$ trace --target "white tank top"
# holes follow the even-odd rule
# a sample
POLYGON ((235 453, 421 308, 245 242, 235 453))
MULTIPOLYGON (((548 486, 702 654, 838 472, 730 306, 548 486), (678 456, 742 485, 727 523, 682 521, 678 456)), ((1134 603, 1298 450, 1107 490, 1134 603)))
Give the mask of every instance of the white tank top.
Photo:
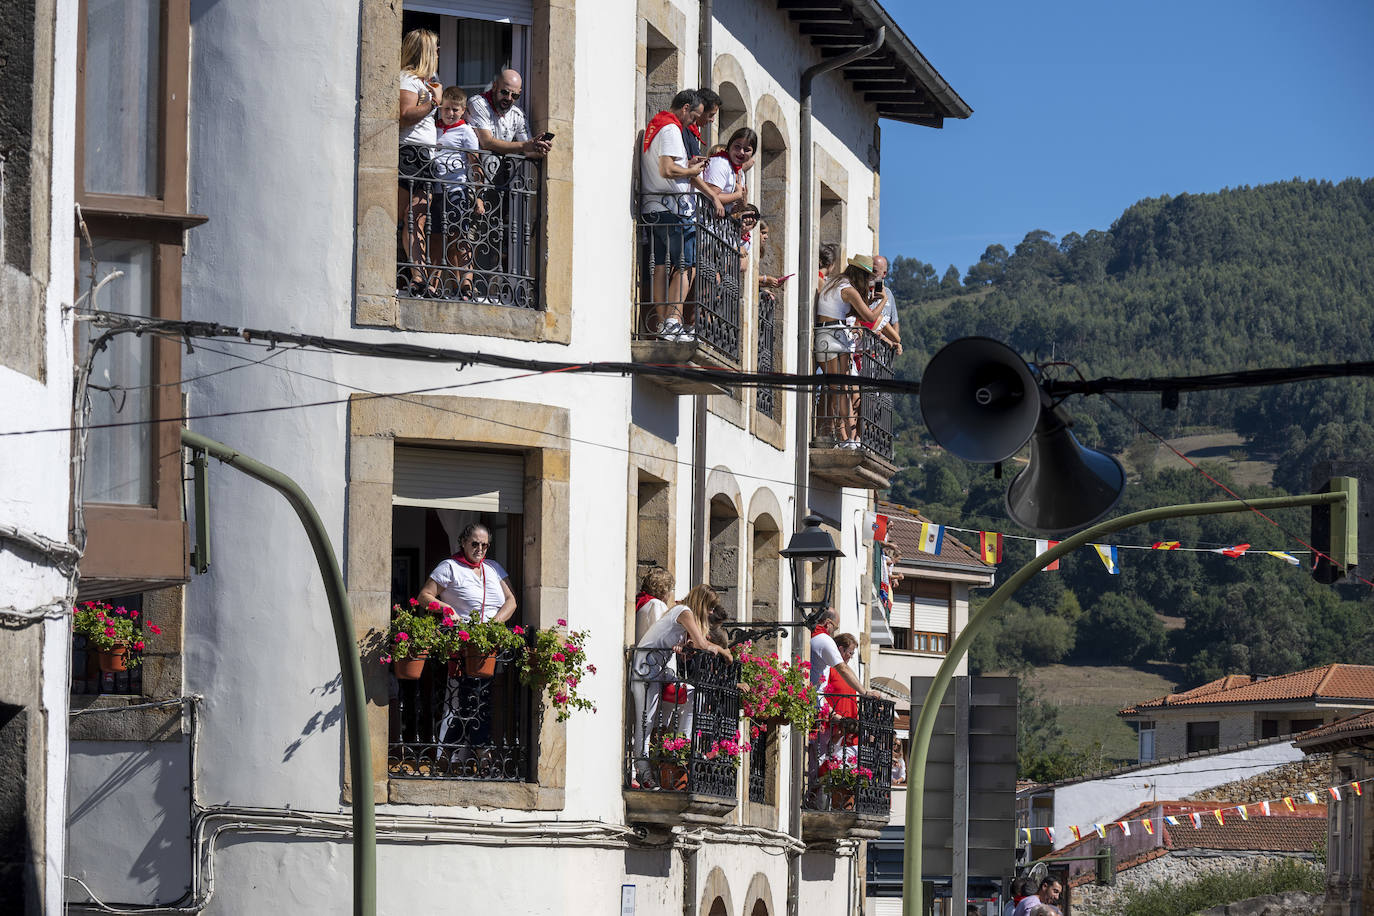
POLYGON ((841 278, 832 285, 823 288, 819 295, 817 311, 820 317, 829 319, 842 321, 848 317, 850 312, 850 306, 842 299, 842 291, 853 287, 847 279, 841 278))

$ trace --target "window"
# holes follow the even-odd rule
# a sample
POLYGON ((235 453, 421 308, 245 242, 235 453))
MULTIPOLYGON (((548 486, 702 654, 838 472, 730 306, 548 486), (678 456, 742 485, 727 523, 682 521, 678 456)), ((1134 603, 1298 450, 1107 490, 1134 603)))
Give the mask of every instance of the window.
POLYGON ((1156 759, 1155 742, 1155 723, 1151 721, 1141 721, 1139 725, 1139 762, 1152 761, 1156 759))
MULTIPOLYGON (((497 453, 397 446, 395 453, 392 537, 391 602, 404 606, 442 561, 460 552, 459 537, 468 524, 479 523, 489 529, 491 546, 486 557, 505 569, 517 594, 517 611, 510 623, 526 624, 518 583, 522 582, 523 506, 524 469, 522 456, 497 453)), ((388 770, 393 779, 422 777, 525 781, 531 777, 533 721, 538 699, 518 682, 514 665, 503 659, 493 677, 467 677, 447 659, 431 659, 418 680, 397 679, 392 692, 388 728, 388 770)))
POLYGON ((575 94, 549 85, 556 74, 569 72, 577 37, 574 10, 542 0, 419 0, 404 7, 382 0, 363 0, 360 138, 357 161, 356 321, 363 326, 568 343, 571 332, 571 285, 565 282, 571 270, 573 223, 570 145, 575 94), (497 70, 510 66, 523 74, 520 106, 526 114, 531 135, 550 132, 563 139, 545 159, 448 151, 440 155, 423 146, 401 143, 396 109, 402 35, 413 28, 430 28, 439 38, 439 81, 474 95, 486 90, 497 70))
POLYGON ((1264 739, 1277 737, 1280 733, 1278 720, 1274 719, 1261 719, 1260 737, 1264 739))
MULTIPOLYGON (((165 318, 179 318, 184 231, 205 219, 187 212, 187 101, 190 27, 187 5, 160 0, 85 0, 79 8, 76 193, 93 244, 87 245, 79 232, 77 254, 78 295, 116 269, 124 275, 107 284, 87 307, 165 318)), ((90 598, 129 593, 132 586, 154 587, 186 581, 186 529, 182 519, 179 426, 174 422, 159 422, 180 416, 180 348, 171 341, 120 334, 93 361, 91 380, 92 424, 129 424, 90 432, 82 494, 90 542, 82 566, 81 597, 90 598)), ((78 324, 78 361, 96 329, 78 324)))
POLYGON ((894 593, 891 620, 894 641, 893 648, 919 652, 944 653, 948 648, 953 591, 950 582, 916 579, 911 581, 910 586, 894 593))
POLYGON ((1208 722, 1189 722, 1186 726, 1186 752, 1191 753, 1217 749, 1219 745, 1219 722, 1215 721, 1208 722))
POLYGON ((1324 723, 1321 718, 1292 719, 1287 733, 1294 734, 1319 727, 1324 723))

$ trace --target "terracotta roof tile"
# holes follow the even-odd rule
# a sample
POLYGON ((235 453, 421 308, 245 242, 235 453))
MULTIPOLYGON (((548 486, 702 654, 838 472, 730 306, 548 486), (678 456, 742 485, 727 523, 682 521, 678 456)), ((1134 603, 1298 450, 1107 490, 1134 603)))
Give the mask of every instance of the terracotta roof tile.
POLYGON ((1294 743, 1300 746, 1313 744, 1328 739, 1339 739, 1356 735, 1365 732, 1374 733, 1374 710, 1343 718, 1329 724, 1297 734, 1293 737, 1294 743))
POLYGON ((1185 706, 1312 699, 1356 699, 1374 702, 1374 666, 1341 664, 1331 664, 1275 677, 1255 678, 1244 675, 1228 675, 1188 691, 1156 698, 1122 709, 1117 715, 1132 715, 1144 710, 1185 706))
POLYGON ((990 570, 996 568, 983 562, 975 550, 964 544, 947 531, 942 542, 942 549, 937 557, 920 549, 920 523, 932 521, 912 511, 888 503, 878 502, 876 511, 889 517, 888 542, 894 545, 901 554, 900 566, 926 559, 959 566, 966 566, 974 570, 990 570))
POLYGON ((1195 829, 1190 824, 1168 829, 1169 846, 1174 850, 1195 849, 1275 852, 1311 852, 1326 834, 1327 826, 1325 806, 1321 805, 1314 813, 1274 815, 1268 817, 1253 815, 1246 821, 1227 811, 1225 826, 1221 825, 1209 814, 1202 821, 1201 827, 1195 829))

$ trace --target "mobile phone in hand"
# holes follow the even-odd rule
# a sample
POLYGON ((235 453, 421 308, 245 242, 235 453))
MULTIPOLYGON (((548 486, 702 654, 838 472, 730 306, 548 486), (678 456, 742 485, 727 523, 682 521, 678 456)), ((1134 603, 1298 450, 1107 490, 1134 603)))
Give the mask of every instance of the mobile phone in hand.
POLYGON ((551 132, 546 132, 537 139, 543 142, 547 142, 551 141, 555 138, 555 134, 551 132))
POLYGON ((794 273, 778 278, 776 282, 779 284, 781 284, 785 282, 796 274, 794 273))

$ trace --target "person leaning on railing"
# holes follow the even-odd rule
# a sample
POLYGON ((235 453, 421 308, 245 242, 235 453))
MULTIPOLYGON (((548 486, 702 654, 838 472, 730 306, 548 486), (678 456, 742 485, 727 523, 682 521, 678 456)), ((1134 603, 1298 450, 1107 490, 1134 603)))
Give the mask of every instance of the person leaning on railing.
POLYGON ((683 138, 684 125, 694 122, 701 114, 702 104, 697 91, 682 90, 673 98, 670 110, 658 112, 647 125, 640 157, 640 218, 647 234, 642 255, 647 265, 651 264, 651 303, 647 315, 642 317, 647 332, 672 341, 686 341, 694 339, 686 325, 690 325, 694 316, 685 313, 696 257, 696 242, 692 180, 705 169, 705 160, 698 157, 689 160, 683 138))
MULTIPOLYGON (((706 585, 698 585, 654 623, 638 641, 632 654, 631 685, 635 708, 633 746, 635 756, 632 788, 651 788, 655 785, 650 768, 649 745, 660 719, 659 712, 665 690, 670 690, 669 702, 687 707, 684 716, 690 715, 690 690, 682 679, 677 654, 688 648, 714 653, 729 661, 734 659, 729 649, 710 641, 711 613, 721 606, 716 592, 706 585)), ((673 723, 672 730, 690 734, 690 721, 673 723)))
POLYGON ((669 611, 667 603, 671 595, 674 585, 674 577, 667 569, 656 567, 643 577, 640 588, 635 600, 635 638, 637 644, 654 624, 669 611))
POLYGON ((483 173, 477 153, 480 147, 474 130, 463 118, 467 105, 467 96, 461 87, 454 85, 444 88, 436 127, 439 133, 433 164, 435 178, 430 250, 451 269, 434 271, 441 276, 440 289, 445 298, 472 299, 473 291, 471 264, 473 259, 472 236, 475 218, 485 214, 485 203, 473 186, 482 180, 483 173))
POLYGON ((431 195, 429 166, 436 137, 435 121, 432 116, 439 105, 439 85, 435 76, 438 66, 438 39, 435 33, 426 29, 416 29, 406 34, 402 42, 399 104, 400 146, 398 165, 398 213, 400 245, 408 266, 408 278, 398 270, 398 286, 404 284, 409 295, 422 295, 426 290, 426 241, 431 195))
MULTIPOLYGON (((873 267, 872 259, 866 255, 855 255, 840 275, 831 277, 821 288, 818 296, 814 351, 817 364, 826 374, 849 374, 853 368, 853 355, 857 349, 856 334, 853 328, 855 321, 876 321, 878 314, 869 304, 873 267)), ((830 387, 823 396, 822 410, 817 421, 826 420, 830 423, 829 435, 837 440, 839 448, 858 448, 860 444, 855 405, 856 389, 830 387)))

